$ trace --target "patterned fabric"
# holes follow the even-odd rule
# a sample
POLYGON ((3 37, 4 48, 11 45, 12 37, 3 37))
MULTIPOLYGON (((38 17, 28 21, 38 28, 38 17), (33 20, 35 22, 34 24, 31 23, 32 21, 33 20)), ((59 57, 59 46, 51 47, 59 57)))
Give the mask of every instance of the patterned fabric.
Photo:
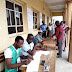
POLYGON ((35 39, 37 41, 37 45, 39 41, 40 43, 42 41, 42 37, 38 34, 37 34, 34 39, 33 43, 35 44, 35 39))
MULTIPOLYGON (((63 40, 62 47, 63 51, 66 46, 67 44, 67 39, 68 35, 64 32, 66 31, 63 31, 63 40)), ((68 26, 67 25, 63 25, 63 30, 65 30, 68 26)))

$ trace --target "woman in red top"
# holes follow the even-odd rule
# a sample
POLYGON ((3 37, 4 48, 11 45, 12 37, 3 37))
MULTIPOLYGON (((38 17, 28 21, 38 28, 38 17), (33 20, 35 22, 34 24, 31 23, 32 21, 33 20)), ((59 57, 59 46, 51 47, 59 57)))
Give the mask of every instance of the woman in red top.
POLYGON ((64 52, 67 45, 67 39, 68 35, 65 33, 71 28, 69 27, 65 24, 65 21, 61 21, 61 24, 63 28, 63 40, 62 47, 64 52))

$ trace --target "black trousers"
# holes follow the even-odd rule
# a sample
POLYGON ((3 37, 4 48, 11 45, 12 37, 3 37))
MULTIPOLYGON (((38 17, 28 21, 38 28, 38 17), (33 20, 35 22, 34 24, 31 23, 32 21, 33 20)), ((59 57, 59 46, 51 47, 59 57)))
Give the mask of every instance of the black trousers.
POLYGON ((42 37, 45 38, 46 38, 46 31, 43 31, 42 37))
POLYGON ((47 30, 47 37, 49 37, 49 30, 47 30))
POLYGON ((21 69, 20 71, 18 66, 18 71, 16 72, 21 72, 21 69))

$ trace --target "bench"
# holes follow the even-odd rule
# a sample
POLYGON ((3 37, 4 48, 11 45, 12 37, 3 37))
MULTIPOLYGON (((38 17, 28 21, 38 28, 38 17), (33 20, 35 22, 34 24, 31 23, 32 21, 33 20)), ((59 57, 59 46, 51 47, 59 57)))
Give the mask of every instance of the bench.
POLYGON ((5 63, 4 52, 0 53, 0 72, 5 72, 5 63))

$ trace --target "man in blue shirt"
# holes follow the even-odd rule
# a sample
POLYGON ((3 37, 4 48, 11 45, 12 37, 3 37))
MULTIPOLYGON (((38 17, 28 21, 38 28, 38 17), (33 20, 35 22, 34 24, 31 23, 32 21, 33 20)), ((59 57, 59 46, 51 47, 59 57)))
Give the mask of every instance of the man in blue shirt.
POLYGON ((45 25, 43 20, 42 23, 42 24, 39 29, 43 31, 42 37, 46 38, 46 23, 45 25))

